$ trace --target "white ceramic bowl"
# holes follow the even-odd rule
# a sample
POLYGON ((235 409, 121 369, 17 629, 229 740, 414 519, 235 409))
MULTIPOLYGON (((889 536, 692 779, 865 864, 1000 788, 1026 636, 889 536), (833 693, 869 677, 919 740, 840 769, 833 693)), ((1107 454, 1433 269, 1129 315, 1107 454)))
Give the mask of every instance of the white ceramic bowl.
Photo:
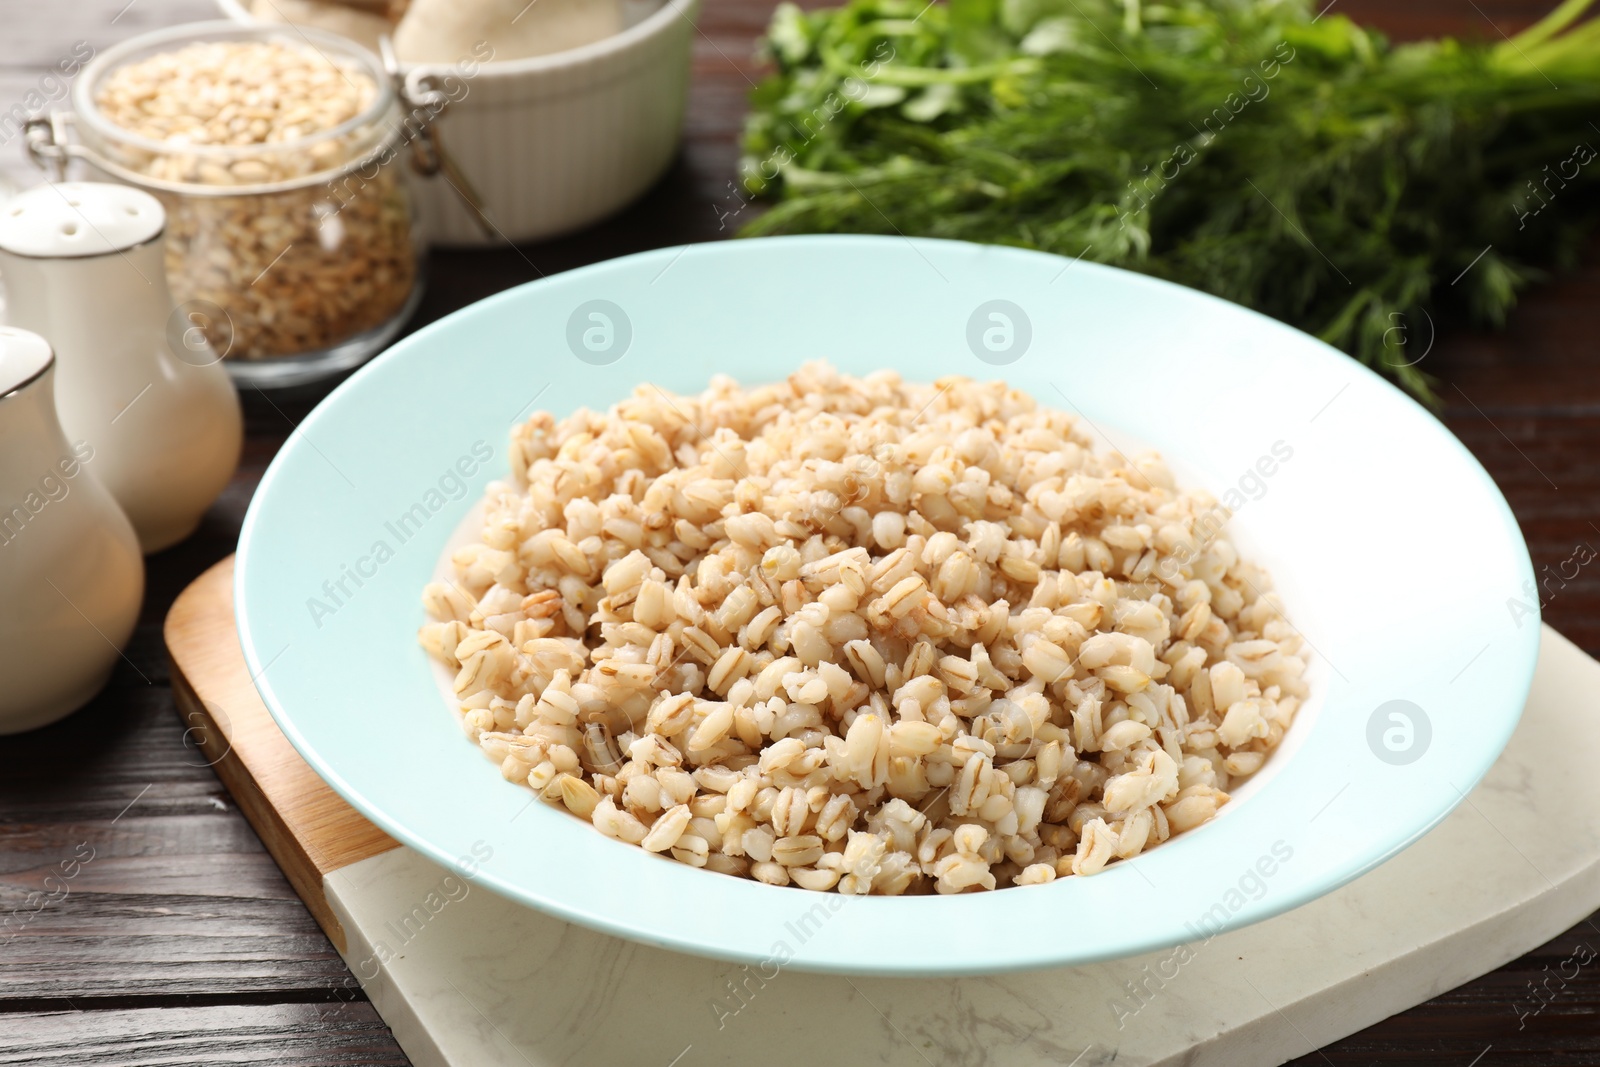
POLYGON ((1495 761, 1518 719, 1538 653, 1539 620, 1506 611, 1534 574, 1513 516, 1485 471, 1436 419, 1354 360, 1283 324, 1203 294, 1127 272, 1022 250, 939 241, 859 236, 765 239, 665 249, 571 271, 496 295, 408 336, 336 389, 274 459, 244 520, 235 600, 244 651, 267 705, 299 752, 352 804, 397 838, 442 863, 492 850, 477 878, 511 898, 613 934, 704 955, 823 971, 916 975, 974 973, 1085 962, 1151 951, 1263 919, 1337 888, 1407 846, 1445 816, 1495 761), (610 839, 510 782, 461 734, 416 640, 422 591, 450 537, 489 479, 504 476, 507 430, 535 409, 605 408, 647 381, 675 391, 701 390, 718 371, 750 384, 776 380, 820 356, 855 375, 886 367, 923 382, 949 374, 1004 378, 1042 402, 1081 414, 1095 432, 1160 447, 1181 480, 1239 500, 1232 538, 1269 568, 1291 619, 1313 649, 1312 694, 1279 750, 1213 822, 1095 876, 961 896, 840 898, 695 870, 610 839), (995 300, 1010 302, 1015 345, 984 359, 977 350, 995 300), (606 352, 579 349, 595 313, 611 320, 606 352))
MULTIPOLYGON (((621 209, 649 188, 671 163, 679 138, 686 104, 692 37, 700 0, 666 0, 662 3, 624 2, 624 29, 618 34, 581 47, 547 55, 482 64, 466 83, 466 94, 446 109, 437 122, 443 143, 482 198, 499 233, 486 234, 444 177, 415 180, 412 185, 426 234, 435 244, 465 246, 540 239, 583 228, 621 209)), ((217 0, 227 17, 246 23, 257 22, 239 0, 217 0)), ((449 65, 427 64, 445 72, 449 65)))

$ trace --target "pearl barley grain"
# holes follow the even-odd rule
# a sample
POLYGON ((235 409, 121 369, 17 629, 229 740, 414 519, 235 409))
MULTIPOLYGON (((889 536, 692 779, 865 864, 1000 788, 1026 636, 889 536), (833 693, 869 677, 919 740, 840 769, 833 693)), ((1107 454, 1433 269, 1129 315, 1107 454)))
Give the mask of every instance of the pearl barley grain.
MULTIPOLYGON (((1004 385, 952 378, 917 386, 885 371, 860 380, 812 363, 779 384, 743 389, 721 376, 700 396, 671 398, 647 385, 604 414, 581 410, 561 422, 539 412, 512 433, 510 481, 489 486, 484 534, 507 546, 458 551, 455 582, 426 589, 423 647, 454 669, 469 729, 485 703, 532 709, 516 759, 547 767, 559 749, 567 774, 542 794, 613 836, 692 866, 815 891, 886 894, 978 891, 1090 875, 1207 821, 1278 743, 1306 693, 1302 642, 1286 624, 1266 574, 1215 533, 1217 505, 1203 493, 1177 490, 1158 458, 1098 454, 1077 422, 1004 385), (513 646, 485 625, 516 607, 555 593, 563 610, 541 612, 539 633, 513 646), (1222 602, 1231 609, 1194 626, 1196 605, 1222 602)), ((508 759, 507 734, 474 733, 491 758, 508 759)))
MULTIPOLYGON (((209 188, 193 194, 152 187, 167 211, 166 270, 179 303, 204 302, 223 308, 232 327, 226 356, 243 360, 301 355, 322 350, 390 321, 403 307, 417 280, 406 191, 394 168, 367 165, 340 175, 337 168, 367 157, 389 134, 379 121, 357 122, 379 99, 379 86, 361 65, 298 43, 269 40, 198 41, 115 68, 96 89, 95 104, 101 116, 130 135, 160 144, 158 149, 111 137, 103 148, 115 162, 160 182, 209 188), (216 187, 256 186, 288 182, 285 190, 216 195, 216 187)), ((217 323, 204 325, 216 345, 224 343, 217 323)))

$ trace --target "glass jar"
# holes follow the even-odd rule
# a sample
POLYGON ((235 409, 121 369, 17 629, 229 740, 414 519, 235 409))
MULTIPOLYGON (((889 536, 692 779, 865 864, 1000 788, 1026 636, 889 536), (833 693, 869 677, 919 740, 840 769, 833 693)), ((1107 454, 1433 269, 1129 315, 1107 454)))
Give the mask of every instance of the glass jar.
MULTIPOLYGON (((166 274, 184 320, 203 328, 238 383, 265 387, 295 385, 331 376, 364 362, 392 339, 420 301, 425 253, 402 174, 391 164, 418 130, 402 118, 402 99, 377 56, 345 38, 308 28, 216 22, 183 25, 133 38, 100 54, 79 76, 73 90, 73 113, 53 115, 45 130, 30 131, 30 150, 43 162, 77 158, 107 178, 137 185, 161 199, 167 213, 166 274), (356 102, 354 117, 304 136, 244 144, 186 144, 182 64, 166 64, 176 81, 165 83, 172 100, 161 99, 163 82, 143 65, 112 82, 121 69, 199 43, 266 42, 313 53, 316 62, 332 64, 356 102), (179 131, 154 138, 115 122, 102 103, 147 99, 157 94, 140 115, 179 131)), ((303 71, 262 68, 237 76, 256 91, 274 95, 303 71)), ((261 110, 222 108, 210 121, 267 125, 261 110)))

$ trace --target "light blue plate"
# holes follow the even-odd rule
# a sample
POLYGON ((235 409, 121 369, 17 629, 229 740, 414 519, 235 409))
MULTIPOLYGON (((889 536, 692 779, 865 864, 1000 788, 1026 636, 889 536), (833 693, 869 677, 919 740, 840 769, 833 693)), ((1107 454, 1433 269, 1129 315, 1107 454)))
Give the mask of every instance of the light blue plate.
POLYGON ((1289 327, 1206 295, 1116 269, 999 247, 880 237, 799 237, 664 249, 562 274, 497 295, 419 331, 355 374, 310 415, 272 463, 247 514, 237 559, 237 614, 246 658, 267 706, 300 753, 346 799, 388 833, 442 864, 480 861, 479 882, 528 905, 619 936, 708 956, 854 974, 960 974, 1078 963, 1150 951, 1260 920, 1325 894, 1402 850, 1445 816, 1497 758, 1518 719, 1536 663, 1539 619, 1507 603, 1534 604, 1531 564, 1512 514, 1484 470, 1431 415, 1349 358, 1289 327), (953 373, 1007 379, 1045 404, 1078 411, 1097 433, 1161 448, 1184 480, 1240 505, 1233 537, 1270 567, 1293 620, 1314 650, 1311 699, 1281 749, 1213 823, 1096 876, 958 897, 842 898, 700 872, 611 840, 506 781, 458 729, 416 640, 422 591, 448 538, 489 480, 505 475, 507 430, 534 409, 604 408, 644 382, 696 392, 718 371, 750 384, 777 379, 817 357, 856 374, 887 367, 922 381, 953 373))

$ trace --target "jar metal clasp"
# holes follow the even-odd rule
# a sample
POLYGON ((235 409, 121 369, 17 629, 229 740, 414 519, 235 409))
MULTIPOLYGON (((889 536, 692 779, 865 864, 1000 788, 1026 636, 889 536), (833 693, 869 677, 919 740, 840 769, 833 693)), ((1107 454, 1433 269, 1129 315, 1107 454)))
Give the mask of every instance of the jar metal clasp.
POLYGON ((402 70, 389 37, 385 35, 379 41, 382 62, 394 85, 397 95, 409 112, 408 129, 415 123, 416 134, 410 138, 413 170, 425 177, 443 177, 467 208, 484 236, 489 239, 504 235, 489 217, 482 197, 447 149, 438 128, 437 120, 451 102, 449 96, 440 86, 442 72, 426 66, 418 66, 407 72, 402 70))
POLYGON ((56 183, 65 181, 70 160, 83 155, 67 132, 72 119, 72 112, 52 112, 28 119, 23 126, 25 145, 30 159, 56 183))

